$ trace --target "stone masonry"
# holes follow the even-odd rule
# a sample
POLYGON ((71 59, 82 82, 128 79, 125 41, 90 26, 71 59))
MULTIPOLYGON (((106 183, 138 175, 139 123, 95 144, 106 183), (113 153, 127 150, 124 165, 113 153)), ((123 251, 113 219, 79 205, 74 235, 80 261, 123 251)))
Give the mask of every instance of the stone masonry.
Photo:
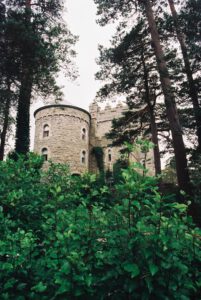
MULTIPOLYGON (((35 133, 34 150, 35 152, 44 156, 45 160, 51 160, 58 163, 64 163, 69 165, 71 173, 79 175, 87 171, 97 173, 98 171, 96 160, 91 150, 95 147, 100 147, 103 149, 104 157, 104 166, 105 170, 113 171, 113 166, 114 164, 120 156, 119 152, 120 148, 116 147, 109 147, 110 141, 106 139, 105 134, 110 131, 112 122, 113 119, 121 116, 123 111, 128 109, 120 103, 115 107, 111 107, 108 105, 102 110, 94 101, 89 108, 89 112, 83 109, 71 105, 61 104, 48 105, 40 108, 34 112, 35 120, 35 133)), ((153 154, 150 152, 150 167, 153 172, 153 154)), ((135 160, 140 161, 140 153, 135 153, 135 160)))

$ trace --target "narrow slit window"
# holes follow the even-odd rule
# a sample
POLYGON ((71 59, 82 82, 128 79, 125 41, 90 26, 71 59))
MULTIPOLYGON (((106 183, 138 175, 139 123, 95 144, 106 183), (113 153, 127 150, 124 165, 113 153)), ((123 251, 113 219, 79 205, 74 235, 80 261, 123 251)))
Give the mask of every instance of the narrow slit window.
POLYGON ((109 148, 108 153, 108 161, 111 162, 112 160, 111 148, 110 150, 109 148))
POLYGON ((44 159, 44 161, 47 161, 48 159, 48 149, 47 148, 43 148, 41 152, 42 152, 42 155, 44 159))
POLYGON ((47 125, 44 125, 43 130, 43 137, 48 137, 49 135, 49 125, 45 124, 47 125))
POLYGON ((86 140, 86 129, 84 127, 82 130, 82 140, 86 140))
POLYGON ((84 151, 86 150, 82 151, 81 160, 82 164, 85 164, 86 162, 86 151, 84 151))

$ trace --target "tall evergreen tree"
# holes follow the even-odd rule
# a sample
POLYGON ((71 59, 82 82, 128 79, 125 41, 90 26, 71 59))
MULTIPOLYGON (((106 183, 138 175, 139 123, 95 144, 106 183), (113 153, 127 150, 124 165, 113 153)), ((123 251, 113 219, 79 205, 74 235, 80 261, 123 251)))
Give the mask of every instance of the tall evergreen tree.
POLYGON ((198 148, 200 152, 201 150, 201 108, 198 99, 198 90, 196 86, 196 84, 193 78, 193 74, 190 63, 187 45, 185 41, 185 39, 184 35, 182 31, 182 27, 180 25, 179 18, 175 7, 174 0, 168 0, 168 1, 172 15, 173 20, 176 33, 181 49, 184 62, 186 76, 187 76, 189 88, 189 93, 190 97, 193 107, 194 114, 196 122, 197 131, 198 143, 198 148))
MULTIPOLYGON (((75 43, 75 39, 67 29, 63 22, 61 17, 63 5, 63 1, 46 0, 40 1, 33 1, 29 0, 23 1, 7 0, 7 10, 10 18, 12 38, 15 44, 16 49, 18 49, 20 57, 19 95, 18 102, 16 126, 16 144, 15 148, 16 152, 26 154, 29 150, 29 124, 31 99, 33 92, 38 91, 44 95, 51 94, 55 94, 60 97, 60 92, 55 80, 55 76, 59 71, 61 66, 65 69, 68 65, 70 70, 71 57, 75 54, 70 47, 75 43)), ((73 74, 68 69, 66 73, 73 74)))
POLYGON ((17 97, 17 88, 14 84, 18 78, 19 72, 19 54, 14 47, 12 40, 9 34, 9 25, 8 18, 6 12, 5 4, 1 2, 0 10, 1 14, 0 15, 0 54, 1 58, 0 63, 0 160, 3 160, 5 148, 6 140, 7 133, 10 126, 10 121, 11 119, 10 114, 11 106, 14 107, 16 103, 17 97))
POLYGON ((113 121, 113 127, 111 131, 107 136, 112 140, 114 145, 121 145, 126 141, 132 143, 137 136, 142 135, 146 135, 150 130, 152 142, 154 143, 154 161, 156 174, 160 174, 161 170, 160 157, 157 130, 155 111, 157 95, 161 93, 159 85, 158 76, 153 51, 150 45, 149 37, 147 33, 147 25, 141 19, 133 29, 122 38, 121 37, 120 29, 118 30, 119 34, 119 37, 115 36, 113 43, 113 48, 105 49, 106 50, 101 49, 101 56, 99 62, 102 70, 97 74, 97 78, 108 81, 109 78, 110 83, 102 87, 98 94, 99 99, 107 97, 109 98, 111 94, 119 94, 126 95, 127 103, 129 110, 123 114, 122 118, 113 121))
POLYGON ((163 49, 161 44, 160 39, 155 20, 151 2, 150 0, 134 1, 125 0, 120 2, 116 1, 94 0, 98 7, 98 14, 102 16, 100 23, 103 25, 110 21, 115 19, 119 16, 131 21, 131 16, 136 10, 136 8, 141 10, 143 15, 145 16, 147 20, 152 41, 151 42, 156 58, 158 70, 160 75, 161 86, 163 91, 165 102, 167 116, 169 123, 170 128, 172 135, 174 151, 175 155, 177 176, 179 187, 185 191, 189 192, 189 176, 187 166, 186 152, 183 140, 182 131, 177 110, 174 93, 172 87, 163 49))

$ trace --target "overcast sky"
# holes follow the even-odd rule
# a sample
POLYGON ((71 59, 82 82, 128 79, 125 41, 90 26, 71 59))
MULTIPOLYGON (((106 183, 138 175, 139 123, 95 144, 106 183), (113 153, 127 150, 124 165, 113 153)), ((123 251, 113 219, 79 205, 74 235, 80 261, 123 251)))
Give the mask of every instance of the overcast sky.
POLYGON ((94 80, 94 75, 98 69, 95 60, 99 55, 98 50, 98 44, 109 45, 109 41, 111 37, 114 32, 114 25, 111 25, 104 27, 99 26, 96 22, 96 6, 92 0, 66 0, 66 4, 67 12, 65 15, 65 19, 72 33, 79 36, 79 40, 76 45, 77 56, 76 61, 77 66, 79 71, 79 77, 76 83, 71 83, 64 81, 65 86, 64 91, 66 100, 70 102, 74 105, 79 106, 83 108, 88 109, 89 103, 92 102, 95 96, 96 92, 99 88, 101 83, 94 80))

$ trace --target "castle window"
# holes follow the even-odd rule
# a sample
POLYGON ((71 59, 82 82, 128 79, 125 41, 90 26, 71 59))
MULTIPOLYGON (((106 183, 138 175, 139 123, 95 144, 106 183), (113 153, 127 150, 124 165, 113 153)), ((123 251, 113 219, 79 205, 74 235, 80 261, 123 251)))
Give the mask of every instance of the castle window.
POLYGON ((86 152, 87 151, 83 150, 81 156, 81 163, 84 164, 86 163, 86 152))
POLYGON ((77 178, 81 176, 79 173, 74 173, 73 172, 72 177, 77 177, 77 178))
POLYGON ((45 124, 47 125, 44 125, 43 130, 43 137, 48 137, 49 135, 49 125, 45 124))
POLYGON ((108 153, 108 161, 111 162, 112 160, 111 148, 110 150, 109 148, 108 153))
POLYGON ((42 155, 44 159, 44 161, 47 161, 48 159, 48 149, 47 148, 43 148, 41 152, 42 155))
POLYGON ((82 140, 86 140, 86 129, 84 128, 82 128, 82 140))

